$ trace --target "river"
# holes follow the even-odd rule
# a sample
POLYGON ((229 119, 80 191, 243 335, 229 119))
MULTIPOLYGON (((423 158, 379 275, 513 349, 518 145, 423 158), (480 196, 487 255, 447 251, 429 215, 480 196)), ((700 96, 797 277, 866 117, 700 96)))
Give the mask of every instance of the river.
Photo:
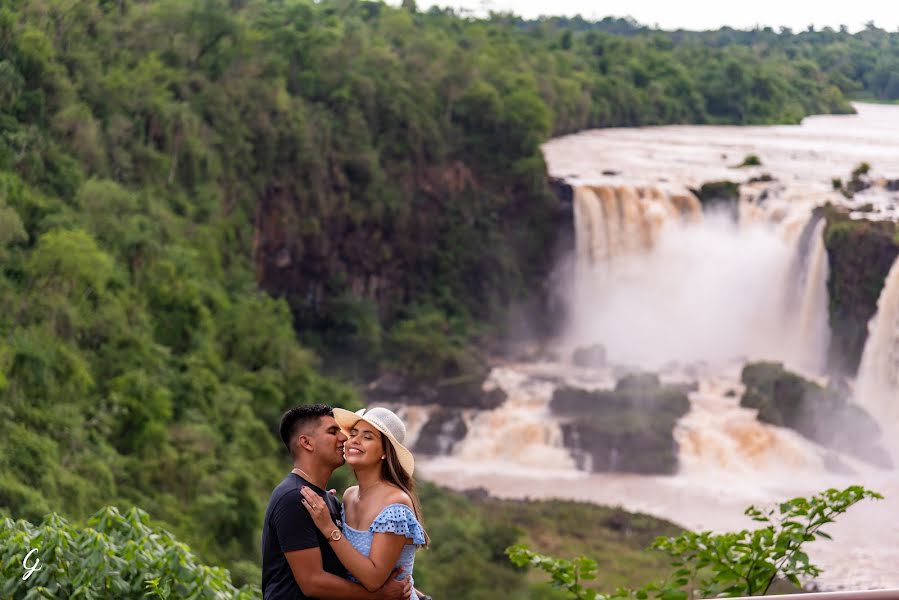
MULTIPOLYGON (((834 454, 790 430, 758 423, 753 410, 739 407, 739 369, 748 360, 777 360, 813 379, 826 381, 825 359, 828 340, 826 255, 821 242, 822 225, 811 218, 811 208, 828 201, 848 203, 832 189, 832 178, 846 179, 859 162, 869 162, 873 173, 899 179, 899 106, 856 104, 857 115, 808 117, 798 126, 675 126, 595 130, 552 140, 543 146, 550 176, 567 180, 575 189, 574 207, 577 250, 560 269, 559 287, 569 306, 569 323, 552 348, 561 359, 496 364, 487 385, 503 388, 509 399, 496 410, 466 413, 468 434, 448 455, 420 461, 421 476, 456 489, 483 487, 496 496, 511 498, 565 498, 621 507, 663 517, 688 528, 720 531, 753 526, 742 511, 750 503, 761 504, 858 483, 886 495, 885 500, 857 505, 827 530, 835 540, 812 543, 808 554, 825 570, 815 583, 823 589, 899 587, 899 471, 879 469, 843 456, 835 457, 851 475, 833 470, 834 454), (598 389, 612 388, 617 374, 629 369, 652 369, 668 381, 693 383, 689 411, 676 425, 679 471, 670 477, 577 471, 547 403, 559 383, 598 389), (752 178, 772 181, 742 186, 739 225, 722 215, 701 214, 688 190, 713 180, 747 181, 752 178), (608 366, 590 369, 572 366, 567 359, 573 349, 600 342, 609 353, 608 366), (737 168, 747 155, 757 155, 762 165, 737 168)), ((881 405, 898 398, 899 326, 899 266, 890 297, 881 300, 883 316, 862 370, 880 380, 860 388, 878 390, 881 405)), ((873 190, 848 205, 873 204, 872 218, 899 220, 897 195, 873 190)), ((890 441, 899 440, 899 410, 876 414, 890 441)))

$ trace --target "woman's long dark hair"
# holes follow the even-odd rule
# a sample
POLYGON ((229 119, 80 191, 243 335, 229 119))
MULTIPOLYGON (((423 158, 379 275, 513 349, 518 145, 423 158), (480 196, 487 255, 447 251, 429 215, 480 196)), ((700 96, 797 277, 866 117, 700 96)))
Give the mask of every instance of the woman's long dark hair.
POLYGON ((421 546, 426 547, 429 545, 430 539, 424 527, 420 502, 416 490, 416 484, 414 478, 409 474, 405 470, 401 465, 393 445, 387 437, 382 432, 381 437, 386 459, 382 462, 381 475, 384 480, 395 485, 404 491, 411 499, 413 506, 413 511, 417 520, 421 524, 424 535, 425 543, 421 546))

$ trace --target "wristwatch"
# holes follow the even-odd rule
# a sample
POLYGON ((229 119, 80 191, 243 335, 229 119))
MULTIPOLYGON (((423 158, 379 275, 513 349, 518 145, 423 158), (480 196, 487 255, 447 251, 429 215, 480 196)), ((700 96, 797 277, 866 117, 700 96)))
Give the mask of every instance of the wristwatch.
POLYGON ((329 536, 328 536, 330 541, 335 542, 340 540, 342 536, 341 531, 338 527, 331 532, 329 536))

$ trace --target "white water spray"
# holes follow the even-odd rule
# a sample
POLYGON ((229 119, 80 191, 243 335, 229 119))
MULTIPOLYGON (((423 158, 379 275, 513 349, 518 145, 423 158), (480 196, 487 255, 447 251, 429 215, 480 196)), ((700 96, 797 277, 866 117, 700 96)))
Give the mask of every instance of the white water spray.
POLYGON ((891 269, 878 302, 877 312, 869 325, 869 336, 864 349, 855 392, 855 401, 877 417, 885 433, 885 441, 893 446, 894 456, 899 457, 899 443, 896 438, 899 434, 899 258, 897 258, 891 269))

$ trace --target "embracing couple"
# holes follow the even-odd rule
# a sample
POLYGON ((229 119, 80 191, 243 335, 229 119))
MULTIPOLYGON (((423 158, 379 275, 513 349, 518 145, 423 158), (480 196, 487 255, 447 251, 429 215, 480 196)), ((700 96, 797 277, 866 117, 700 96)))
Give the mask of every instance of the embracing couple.
POLYGON ((262 538, 263 555, 262 586, 264 600, 328 599, 341 600, 424 600, 424 596, 414 588, 412 574, 415 552, 430 542, 422 524, 421 511, 413 480, 414 458, 404 444, 405 426, 398 416, 386 408, 363 409, 356 412, 320 405, 296 407, 282 416, 279 435, 292 456, 294 468, 273 491, 265 516, 262 538), (346 462, 353 468, 358 484, 345 490, 342 506, 333 493, 326 492, 327 482, 333 471, 346 462))

